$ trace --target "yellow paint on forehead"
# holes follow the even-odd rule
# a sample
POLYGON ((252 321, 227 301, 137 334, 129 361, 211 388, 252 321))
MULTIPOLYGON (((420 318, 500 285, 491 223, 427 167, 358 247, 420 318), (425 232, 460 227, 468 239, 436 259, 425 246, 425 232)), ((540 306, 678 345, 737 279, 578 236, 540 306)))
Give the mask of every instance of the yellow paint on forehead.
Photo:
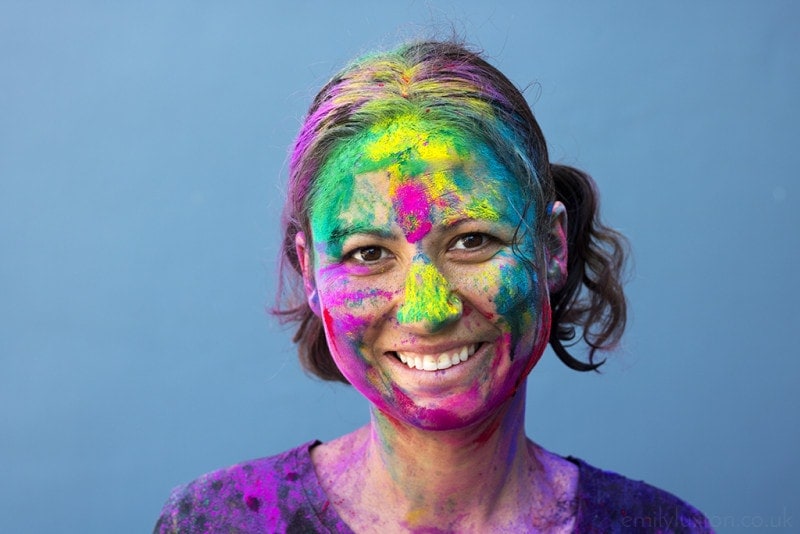
POLYGON ((464 164, 456 148, 458 142, 454 134, 433 130, 430 125, 411 115, 404 115, 374 125, 369 132, 371 139, 365 144, 364 155, 373 162, 386 161, 385 171, 390 175, 389 195, 394 197, 398 186, 411 176, 405 175, 411 168, 419 167, 421 171, 417 176, 424 176, 423 181, 429 197, 433 199, 441 198, 443 194, 455 192, 456 187, 449 173, 435 169, 444 166, 450 167, 452 163, 464 164))
MULTIPOLYGON (((470 192, 462 189, 455 183, 454 169, 459 166, 474 177, 488 177, 490 171, 476 161, 473 153, 464 149, 469 143, 455 132, 438 130, 422 119, 412 115, 403 115, 374 124, 370 129, 363 149, 364 156, 373 163, 384 162, 383 170, 388 176, 388 198, 394 198, 399 186, 410 178, 417 178, 424 185, 428 197, 448 221, 466 218, 497 221, 501 217, 497 209, 507 201, 497 194, 496 188, 492 188, 490 197, 471 198, 470 192), (414 176, 408 176, 409 170, 416 167, 421 170, 414 176)), ((381 215, 386 216, 387 206, 380 206, 381 215)), ((489 184, 488 178, 484 183, 489 184)))
POLYGON ((505 201, 497 196, 497 191, 493 189, 492 194, 493 198, 474 198, 466 204, 465 212, 468 217, 474 219, 495 221, 499 220, 500 215, 496 208, 499 202, 505 201))
POLYGON ((482 197, 473 197, 471 192, 457 189, 447 173, 433 173, 428 186, 432 198, 442 198, 445 194, 450 199, 458 200, 456 202, 448 201, 439 202, 438 205, 445 223, 453 223, 463 219, 494 221, 500 220, 500 213, 498 209, 506 204, 507 200, 498 194, 497 189, 491 186, 491 182, 484 180, 484 187, 489 190, 484 192, 482 197))
POLYGON ((442 197, 444 194, 453 192, 456 189, 449 172, 441 171, 432 172, 432 173, 426 176, 426 183, 429 194, 434 199, 442 197))
POLYGON ((415 150, 417 158, 430 163, 450 159, 457 155, 453 146, 453 136, 440 133, 432 134, 429 127, 417 118, 409 115, 404 115, 385 122, 380 122, 370 128, 370 133, 376 138, 365 146, 365 155, 373 161, 379 161, 405 152, 410 149, 415 150))

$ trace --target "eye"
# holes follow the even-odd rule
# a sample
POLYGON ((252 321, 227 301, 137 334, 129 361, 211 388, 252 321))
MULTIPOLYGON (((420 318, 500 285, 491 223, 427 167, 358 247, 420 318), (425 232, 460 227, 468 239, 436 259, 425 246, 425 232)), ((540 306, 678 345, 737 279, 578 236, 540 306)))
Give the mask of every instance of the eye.
POLYGON ((487 243, 491 239, 487 235, 479 233, 470 233, 459 237, 456 239, 451 248, 457 250, 465 250, 479 248, 487 243))
POLYGON ((375 246, 369 246, 367 247, 362 247, 357 249, 351 253, 351 257, 357 261, 363 263, 373 263, 386 258, 387 254, 385 250, 381 247, 375 246))

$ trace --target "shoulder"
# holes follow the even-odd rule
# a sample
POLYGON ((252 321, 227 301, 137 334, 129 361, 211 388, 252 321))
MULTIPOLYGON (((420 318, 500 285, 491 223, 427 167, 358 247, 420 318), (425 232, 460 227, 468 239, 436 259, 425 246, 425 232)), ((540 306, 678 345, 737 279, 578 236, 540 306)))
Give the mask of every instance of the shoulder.
POLYGON ((578 491, 576 497, 578 512, 578 532, 654 532, 675 533, 707 533, 713 531, 707 519, 701 512, 672 494, 641 481, 632 480, 616 473, 596 468, 579 459, 571 457, 567 459, 577 465, 579 469, 578 491))
POLYGON ((203 475, 189 483, 175 488, 164 506, 154 530, 156 534, 204 532, 272 532, 279 531, 296 532, 320 530, 319 515, 324 513, 324 497, 317 483, 309 451, 317 442, 310 442, 275 456, 248 461, 203 475))

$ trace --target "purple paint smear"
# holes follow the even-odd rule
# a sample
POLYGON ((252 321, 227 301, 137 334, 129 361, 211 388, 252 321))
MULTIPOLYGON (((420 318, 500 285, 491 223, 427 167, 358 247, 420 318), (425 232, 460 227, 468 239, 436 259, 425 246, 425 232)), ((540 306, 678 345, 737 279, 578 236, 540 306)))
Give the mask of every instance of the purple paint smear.
MULTIPOLYGON (((153 532, 157 534, 209 534, 221 532, 245 532, 255 534, 282 532, 329 532, 337 534, 353 533, 350 527, 339 517, 317 478, 309 450, 320 442, 311 442, 279 455, 250 461, 204 475, 192 482, 175 489, 164 507, 153 532)), ((575 532, 618 532, 624 518, 654 519, 653 526, 657 524, 671 531, 713 532, 708 520, 697 510, 672 495, 641 482, 632 481, 614 473, 599 470, 580 460, 569 457, 579 470, 576 500, 580 505, 575 521, 575 532)))

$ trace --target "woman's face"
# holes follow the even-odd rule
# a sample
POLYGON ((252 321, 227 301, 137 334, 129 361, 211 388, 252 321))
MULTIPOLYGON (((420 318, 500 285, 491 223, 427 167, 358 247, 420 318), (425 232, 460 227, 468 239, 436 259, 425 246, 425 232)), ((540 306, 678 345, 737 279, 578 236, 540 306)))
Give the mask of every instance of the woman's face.
POLYGON ((342 374, 381 411, 392 417, 425 429, 452 429, 480 421, 492 413, 518 389, 544 349, 549 333, 550 310, 542 268, 537 272, 531 265, 544 258, 530 228, 534 217, 531 208, 521 222, 525 197, 518 183, 485 145, 454 130, 435 129, 415 119, 402 118, 377 126, 334 155, 322 171, 311 208, 312 251, 306 248, 303 234, 297 240, 311 306, 321 316, 331 353, 342 374))

